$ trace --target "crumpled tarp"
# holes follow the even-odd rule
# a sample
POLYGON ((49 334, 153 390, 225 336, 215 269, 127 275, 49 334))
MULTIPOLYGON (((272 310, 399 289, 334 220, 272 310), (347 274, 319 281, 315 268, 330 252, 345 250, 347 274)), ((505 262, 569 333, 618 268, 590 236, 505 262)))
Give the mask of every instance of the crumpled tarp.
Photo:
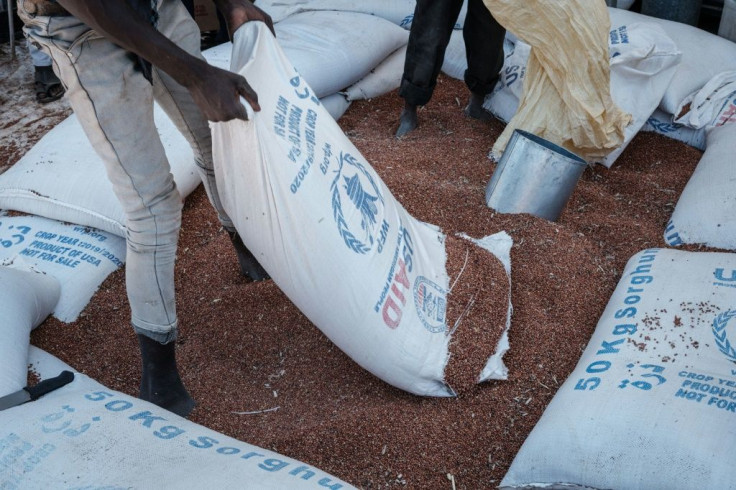
POLYGON ((599 161, 624 142, 624 129, 633 118, 614 104, 610 92, 610 67, 608 47, 610 20, 604 0, 523 0, 483 0, 495 19, 509 31, 531 46, 524 87, 518 110, 494 145, 491 155, 498 160, 515 128, 522 129, 564 147, 590 162, 599 161))

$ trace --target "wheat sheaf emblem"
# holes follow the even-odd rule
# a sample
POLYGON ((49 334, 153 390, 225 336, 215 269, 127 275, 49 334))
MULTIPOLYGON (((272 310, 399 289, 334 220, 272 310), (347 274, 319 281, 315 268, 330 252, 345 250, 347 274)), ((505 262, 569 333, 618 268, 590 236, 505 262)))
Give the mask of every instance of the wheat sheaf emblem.
POLYGON ((340 234, 348 248, 359 254, 365 254, 370 251, 374 242, 373 235, 377 221, 377 216, 379 212, 378 204, 383 204, 383 199, 376 184, 362 163, 357 160, 353 155, 346 153, 341 153, 339 160, 339 166, 335 180, 331 183, 333 217, 336 223, 340 234), (360 226, 364 236, 364 240, 359 239, 349 228, 343 212, 343 203, 340 194, 341 189, 346 192, 347 201, 357 209, 361 218, 360 226), (349 177, 342 176, 343 168, 346 164, 355 167, 365 177, 368 188, 364 187, 357 174, 349 177))
POLYGON ((734 363, 736 363, 736 349, 729 339, 727 333, 726 327, 731 319, 736 316, 736 310, 729 310, 718 315, 714 320, 712 324, 712 331, 715 338, 716 344, 721 352, 734 363))

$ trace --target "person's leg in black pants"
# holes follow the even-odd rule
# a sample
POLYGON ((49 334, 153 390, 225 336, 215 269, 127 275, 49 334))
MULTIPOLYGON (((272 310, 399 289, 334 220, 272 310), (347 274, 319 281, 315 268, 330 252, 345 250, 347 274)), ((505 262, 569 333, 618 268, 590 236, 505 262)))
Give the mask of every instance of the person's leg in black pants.
POLYGON ((468 67, 464 75, 465 82, 471 94, 469 103, 465 110, 465 114, 476 119, 487 120, 491 118, 490 114, 481 107, 486 95, 492 91, 496 83, 504 61, 503 42, 506 30, 494 19, 482 0, 468 0, 468 10, 463 29, 463 33, 468 67))
POLYGON ((400 117, 400 121, 396 136, 402 136, 417 127, 416 106, 426 105, 431 98, 444 58, 445 52, 455 23, 462 6, 462 0, 418 0, 415 9, 413 21, 411 26, 403 75, 398 95, 406 101, 400 117))
POLYGON ((181 0, 185 7, 192 17, 193 18, 195 17, 194 10, 194 0, 181 0))

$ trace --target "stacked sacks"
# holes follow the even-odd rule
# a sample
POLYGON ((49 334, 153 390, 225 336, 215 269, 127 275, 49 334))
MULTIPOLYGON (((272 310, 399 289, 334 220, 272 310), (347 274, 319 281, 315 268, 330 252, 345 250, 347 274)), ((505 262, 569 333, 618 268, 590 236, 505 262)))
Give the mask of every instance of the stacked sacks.
MULTIPOLYGON (((246 121, 234 121, 213 125, 213 148, 222 201, 244 241, 283 292, 329 338, 360 365, 387 382, 412 393, 447 397, 455 392, 444 380, 452 333, 459 323, 448 325, 446 315, 450 285, 446 267, 446 243, 457 238, 444 236, 436 227, 416 221, 401 206, 333 120, 329 118, 308 84, 298 76, 268 30, 260 24, 246 24, 236 32, 232 68, 245 76, 258 93, 261 110, 246 121)), ((492 260, 506 261, 498 276, 485 278, 487 283, 497 282, 501 294, 496 298, 476 297, 476 303, 493 301, 504 314, 490 322, 505 332, 509 321, 509 264, 510 238, 505 233, 480 244, 494 253, 481 252, 492 260)), ((475 380, 506 377, 500 358, 508 347, 504 339, 478 339, 488 349, 486 370, 475 372, 475 380)))
POLYGON ((683 120, 682 108, 687 99, 728 77, 728 72, 736 71, 736 43, 715 35, 703 30, 686 24, 655 18, 632 12, 611 8, 610 10, 612 26, 618 26, 638 22, 662 28, 675 43, 682 54, 681 62, 672 81, 667 88, 657 109, 651 116, 642 130, 655 132, 680 141, 700 149, 705 149, 705 130, 700 127, 692 125, 692 119, 683 120))
POLYGON ((677 108, 678 116, 675 122, 697 134, 703 134, 705 152, 695 171, 681 195, 665 232, 665 239, 669 245, 676 246, 683 244, 699 244, 723 249, 736 250, 736 167, 732 164, 736 151, 736 71, 718 74, 700 90, 686 97, 677 108))
MULTIPOLYGON (((353 100, 375 97, 399 87, 409 33, 397 25, 377 15, 371 15, 367 12, 354 12, 347 8, 342 11, 326 9, 303 10, 299 4, 288 9, 289 15, 274 15, 279 21, 274 25, 279 44, 300 75, 308 82, 334 119, 339 119, 353 100)), ((232 43, 226 43, 210 49, 203 53, 209 63, 224 69, 229 69, 232 43)), ((280 12, 278 6, 269 6, 274 13, 280 12)))
POLYGON ((707 148, 695 171, 681 194, 664 234, 666 242, 672 246, 687 244, 697 244, 736 251, 736 166, 733 159, 736 154, 736 124, 727 124, 709 130, 707 136, 707 148))
POLYGON ((35 216, 0 216, 0 264, 5 265, 11 264, 28 266, 55 279, 60 287, 60 298, 52 306, 54 316, 62 321, 74 321, 88 303, 99 286, 109 274, 118 269, 124 263, 126 244, 123 238, 88 227, 62 223, 35 216))
MULTIPOLYGON (((255 4, 270 14, 276 25, 293 15, 305 12, 325 12, 328 17, 338 12, 350 12, 368 15, 388 21, 407 30, 411 28, 416 0, 382 0, 369 2, 338 0, 289 0, 285 1, 259 0, 255 4)), ((399 87, 403 72, 406 49, 405 45, 392 53, 382 62, 376 66, 363 78, 341 92, 348 102, 378 97, 399 87)), ((462 37, 462 29, 467 11, 467 1, 462 6, 449 44, 446 51, 442 71, 450 76, 461 79, 467 66, 464 43, 462 37)), ((293 59, 289 47, 281 43, 289 59, 293 59)), ((297 66, 297 70, 312 84, 315 82, 297 66)), ((325 103, 328 108, 334 104, 339 104, 336 99, 325 103)), ((380 35, 377 31, 375 39, 380 39, 380 35)), ((319 89, 313 84, 314 90, 319 93, 319 89)), ((281 37, 277 30, 277 38, 281 37)))
POLYGON ((659 108, 669 114, 677 115, 677 108, 684 98, 690 94, 701 89, 707 82, 720 73, 736 70, 736 43, 689 25, 677 22, 660 19, 621 9, 609 8, 612 29, 625 25, 636 23, 642 23, 647 25, 651 28, 658 26, 673 40, 682 54, 681 61, 671 82, 667 88, 659 104, 659 108))
POLYGON ((416 3, 416 0, 374 0, 369 2, 358 0, 256 0, 255 5, 267 12, 275 23, 277 23, 294 14, 307 11, 335 11, 352 12, 366 14, 388 20, 397 25, 408 28, 411 23, 416 3))
POLYGON ((299 74, 308 81, 315 95, 320 98, 333 94, 348 87, 362 78, 391 54, 408 43, 408 32, 385 19, 367 14, 351 12, 327 11, 308 11, 289 16, 274 26, 279 44, 299 74))
MULTIPOLYGON (((48 132, 16 163, 0 176, 0 209, 14 210, 55 220, 91 227, 121 236, 125 236, 125 223, 124 212, 115 195, 105 172, 105 167, 90 143, 76 117, 74 113, 48 132)), ((183 197, 192 192, 200 182, 191 149, 189 145, 160 107, 155 106, 154 116, 171 168, 177 187, 183 197)))
POLYGON ((323 10, 309 10, 292 14, 274 25, 279 44, 300 75, 309 83, 317 97, 321 99, 331 115, 337 120, 348 108, 352 100, 341 92, 368 75, 394 53, 401 53, 408 41, 408 32, 397 25, 379 16, 366 13, 349 11, 346 7, 345 11, 323 10))

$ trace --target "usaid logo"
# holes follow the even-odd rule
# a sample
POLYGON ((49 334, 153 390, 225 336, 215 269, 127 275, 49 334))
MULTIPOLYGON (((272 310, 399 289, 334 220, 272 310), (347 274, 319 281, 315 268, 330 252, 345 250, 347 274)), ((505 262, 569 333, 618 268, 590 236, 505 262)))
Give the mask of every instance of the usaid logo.
POLYGON ((433 333, 437 333, 446 331, 445 319, 446 309, 446 292, 436 284, 420 275, 415 282, 414 289, 414 296, 416 309, 419 317, 426 329, 433 333))
POLYGON ((376 236, 380 230, 378 217, 383 215, 384 200, 379 188, 365 166, 353 156, 347 153, 341 153, 335 178, 331 185, 331 194, 333 215, 340 234, 348 247, 356 253, 364 254, 370 251, 376 241, 376 236))

